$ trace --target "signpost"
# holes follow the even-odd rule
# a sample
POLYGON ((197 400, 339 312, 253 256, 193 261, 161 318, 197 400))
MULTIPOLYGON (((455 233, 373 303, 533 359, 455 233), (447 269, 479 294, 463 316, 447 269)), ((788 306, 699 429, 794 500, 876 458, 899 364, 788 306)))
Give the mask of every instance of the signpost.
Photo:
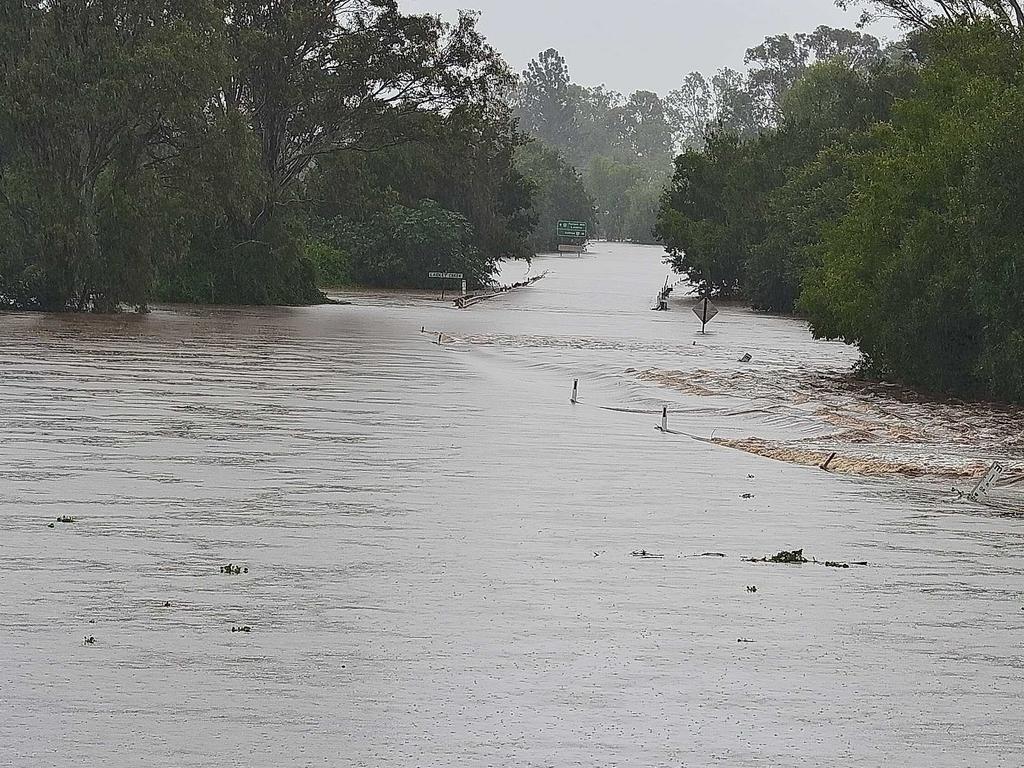
POLYGON ((558 248, 559 252, 582 253, 588 238, 588 225, 584 222, 561 220, 557 223, 556 231, 559 242, 558 248))
POLYGON ((442 281, 441 300, 444 301, 445 291, 445 280, 462 280, 462 292, 464 297, 466 293, 466 283, 463 273, 443 272, 430 272, 427 276, 431 279, 438 279, 442 281))
POLYGON ((711 302, 707 297, 701 299, 692 309, 702 323, 702 333, 706 333, 706 325, 720 312, 711 302))
POLYGON ((1005 471, 1004 466, 998 462, 995 461, 969 496, 972 501, 977 501, 981 497, 986 495, 995 485, 1003 475, 1005 471))

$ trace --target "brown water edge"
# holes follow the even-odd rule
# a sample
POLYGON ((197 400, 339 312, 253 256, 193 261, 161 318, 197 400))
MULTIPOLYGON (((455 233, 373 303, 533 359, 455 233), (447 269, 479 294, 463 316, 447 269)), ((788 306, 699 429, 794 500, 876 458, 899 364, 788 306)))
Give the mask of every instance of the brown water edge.
POLYGON ((1019 427, 1024 409, 990 403, 971 403, 950 399, 934 399, 900 388, 862 380, 851 371, 754 364, 741 370, 724 371, 700 368, 691 371, 650 369, 635 372, 636 379, 700 398, 740 397, 776 413, 796 412, 827 427, 823 432, 810 437, 794 437, 780 440, 755 437, 713 438, 716 443, 770 458, 808 466, 819 466, 836 452, 829 469, 841 473, 876 476, 894 475, 967 479, 981 476, 998 458, 1013 476, 1024 472, 1024 434, 1019 427))
POLYGON ((713 443, 774 460, 810 467, 821 467, 828 461, 828 471, 843 474, 881 477, 895 475, 907 477, 922 477, 926 476, 965 479, 979 477, 989 468, 989 464, 979 463, 957 467, 940 468, 933 466, 927 468, 916 462, 901 461, 873 456, 842 455, 824 450, 802 449, 783 444, 756 438, 740 439, 711 438, 713 443))

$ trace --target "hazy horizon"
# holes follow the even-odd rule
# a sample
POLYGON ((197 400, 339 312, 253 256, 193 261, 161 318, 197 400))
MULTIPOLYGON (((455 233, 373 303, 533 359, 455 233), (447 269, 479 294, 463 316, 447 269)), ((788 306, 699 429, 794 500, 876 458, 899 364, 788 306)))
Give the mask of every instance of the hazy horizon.
MULTIPOLYGON (((547 48, 556 48, 566 57, 574 81, 588 86, 602 84, 625 94, 639 89, 652 90, 662 95, 678 87, 686 74, 692 71, 711 73, 722 67, 742 68, 744 52, 769 35, 810 31, 820 25, 854 28, 859 16, 858 10, 842 11, 830 0, 767 0, 751 5, 748 0, 719 0, 713 4, 698 0, 639 0, 631 4, 586 2, 581 0, 455 0, 399 0, 405 11, 439 13, 451 19, 460 8, 481 11, 480 29, 517 72, 523 70, 530 59, 547 48)), ((883 38, 892 38, 893 28, 878 24, 867 31, 883 38)))

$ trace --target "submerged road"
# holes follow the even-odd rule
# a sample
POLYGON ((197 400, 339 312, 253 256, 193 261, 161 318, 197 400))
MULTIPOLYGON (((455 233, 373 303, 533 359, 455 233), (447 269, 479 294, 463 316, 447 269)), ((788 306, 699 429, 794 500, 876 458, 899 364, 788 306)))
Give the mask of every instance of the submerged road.
MULTIPOLYGON (((532 270, 552 273, 537 285, 463 310, 422 298, 353 293, 352 305, 294 309, 162 309, 143 317, 0 316, 0 765, 23 766, 559 766, 1020 766, 1024 715, 1023 520, 1010 490, 989 504, 969 504, 949 492, 990 459, 1022 460, 1018 415, 979 407, 907 402, 845 383, 854 351, 812 339, 802 323, 725 306, 703 337, 678 288, 666 313, 649 311, 666 273, 656 249, 598 243, 590 256, 537 259, 532 270), (809 559, 870 563, 849 569, 745 562, 742 558, 801 548, 809 559), (835 474, 813 468, 814 456, 837 449, 847 463, 835 474), (655 431, 665 404, 672 428, 703 439, 655 431), (580 404, 568 402, 573 379, 580 379, 580 404), (221 573, 228 562, 249 571, 221 573)), ((521 278, 525 268, 514 265, 504 282, 521 278)))

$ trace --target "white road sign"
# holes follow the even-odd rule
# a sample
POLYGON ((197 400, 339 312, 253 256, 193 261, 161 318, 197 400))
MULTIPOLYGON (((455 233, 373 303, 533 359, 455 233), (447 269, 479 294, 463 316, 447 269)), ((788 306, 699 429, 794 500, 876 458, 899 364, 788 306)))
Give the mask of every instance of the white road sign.
POLYGON ((970 499, 977 500, 988 493, 1003 476, 1005 469, 1002 464, 995 461, 969 496, 970 499))

